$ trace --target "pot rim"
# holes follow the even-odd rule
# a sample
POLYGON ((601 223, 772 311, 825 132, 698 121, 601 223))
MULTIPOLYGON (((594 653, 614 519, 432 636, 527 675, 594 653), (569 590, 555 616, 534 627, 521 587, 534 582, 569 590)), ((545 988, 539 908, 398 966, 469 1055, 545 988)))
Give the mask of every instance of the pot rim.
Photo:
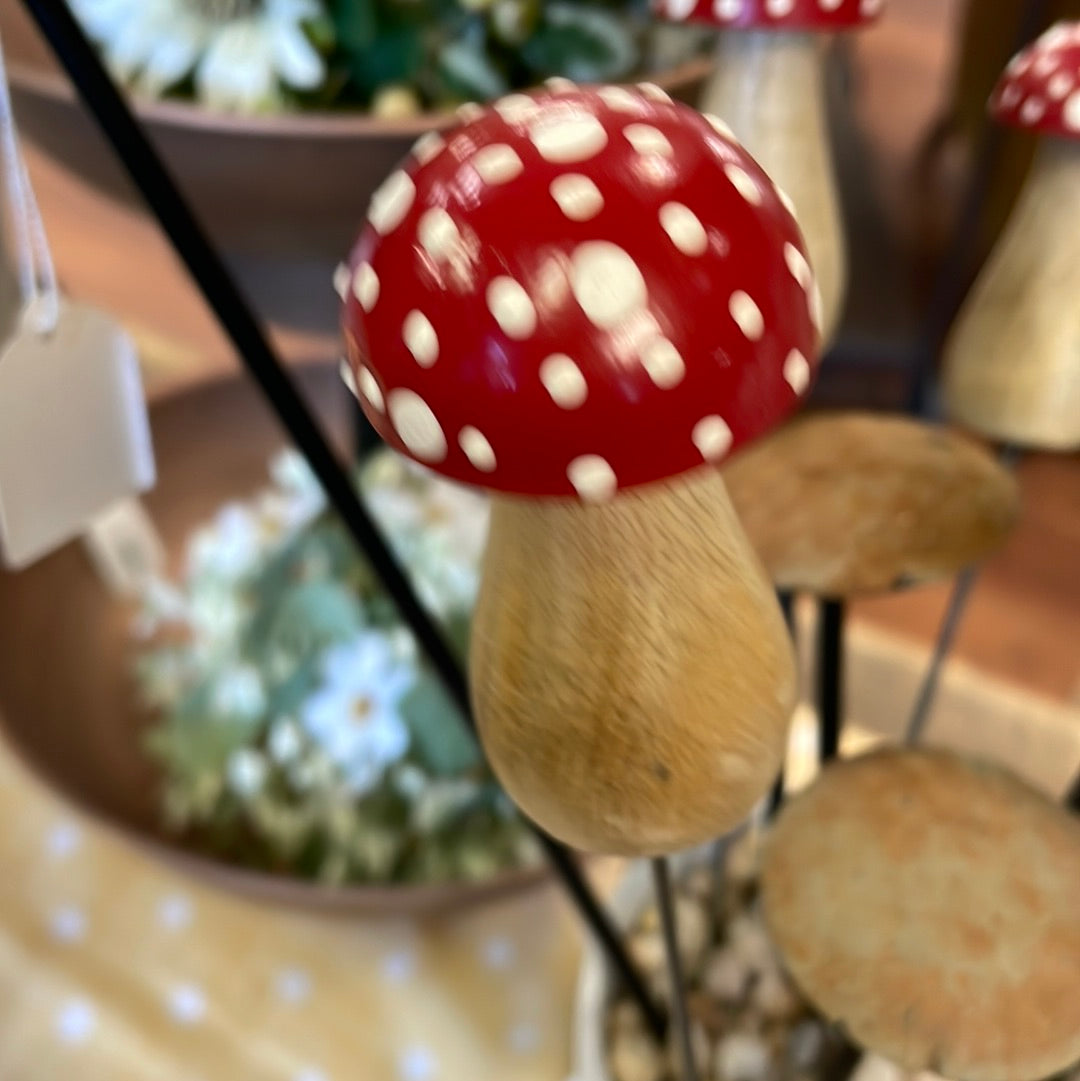
MULTIPOLYGON (((270 114, 239 114, 214 111, 193 103, 172 100, 160 101, 132 97, 131 101, 136 115, 149 125, 233 136, 274 137, 302 136, 341 140, 375 136, 418 137, 433 129, 444 130, 457 122, 454 111, 427 112, 391 121, 360 112, 304 111, 270 114)), ((63 74, 26 61, 11 61, 7 69, 13 88, 62 104, 75 104, 77 93, 63 74)), ((712 59, 707 53, 653 76, 652 82, 666 89, 703 79, 712 67, 712 59)))

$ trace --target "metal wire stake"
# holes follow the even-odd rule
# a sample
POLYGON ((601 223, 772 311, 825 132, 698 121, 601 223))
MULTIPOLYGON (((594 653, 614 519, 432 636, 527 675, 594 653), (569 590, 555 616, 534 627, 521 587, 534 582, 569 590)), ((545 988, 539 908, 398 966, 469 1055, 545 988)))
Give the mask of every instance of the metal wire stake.
POLYGON ((844 601, 823 599, 819 604, 818 650, 818 676, 817 691, 820 735, 819 758, 823 764, 838 755, 842 716, 843 684, 843 645, 845 610, 844 601))
POLYGON ((679 1050, 683 1081, 699 1081, 694 1056, 678 940, 676 917, 667 857, 658 857, 651 860, 651 864, 671 986, 671 1018, 679 1050))

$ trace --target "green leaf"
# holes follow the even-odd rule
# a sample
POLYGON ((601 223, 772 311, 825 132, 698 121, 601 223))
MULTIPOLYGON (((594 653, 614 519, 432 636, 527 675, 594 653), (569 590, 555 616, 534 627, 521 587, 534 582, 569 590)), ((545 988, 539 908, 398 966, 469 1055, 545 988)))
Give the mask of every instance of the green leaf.
POLYGON ((524 60, 538 76, 563 75, 576 81, 587 82, 616 79, 629 73, 637 62, 638 50, 632 34, 625 21, 617 16, 598 9, 560 3, 547 5, 543 24, 521 50, 524 60))
POLYGON ((430 672, 422 671, 412 689, 402 702, 400 711, 410 730, 413 750, 430 773, 442 776, 456 775, 474 768, 482 761, 478 745, 467 729, 460 714, 436 677, 430 672))
POLYGON ((336 34, 339 45, 349 53, 369 48, 375 41, 378 30, 376 6, 374 0, 335 0, 332 9, 332 16, 336 29, 336 34))

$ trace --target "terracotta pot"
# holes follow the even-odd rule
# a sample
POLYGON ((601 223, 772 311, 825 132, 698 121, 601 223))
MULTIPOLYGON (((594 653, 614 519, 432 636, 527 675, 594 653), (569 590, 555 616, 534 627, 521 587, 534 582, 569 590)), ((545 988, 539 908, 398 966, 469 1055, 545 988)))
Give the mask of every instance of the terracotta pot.
MULTIPOLYGON (((423 132, 453 123, 453 114, 429 114, 389 122, 359 113, 311 113, 234 117, 180 102, 135 101, 136 113, 197 213, 244 283, 259 281, 252 298, 274 322, 320 331, 336 329, 337 307, 329 284, 334 266, 343 257, 363 217, 371 193, 423 132), (280 281, 268 281, 268 262, 272 265, 280 281)), ((110 148, 82 107, 19 0, 0 0, 0 21, 18 124, 24 136, 89 184, 141 210, 142 203, 110 148)), ((703 57, 655 78, 682 100, 693 101, 710 62, 703 57)))
MULTIPOLYGON (((141 748, 142 733, 152 718, 135 704, 131 665, 134 644, 128 632, 130 610, 107 593, 78 544, 71 544, 18 575, 0 571, 0 730, 16 753, 41 780, 90 816, 180 870, 207 883, 258 899, 323 913, 427 913, 470 904, 549 880, 546 867, 511 871, 482 882, 438 885, 321 887, 296 879, 239 868, 192 851, 162 830, 160 823, 160 776, 141 748)), ((162 400, 150 412, 160 480, 144 501, 174 561, 193 527, 207 520, 224 500, 242 498, 266 484, 268 460, 284 439, 249 382, 232 378, 162 400)), ((335 371, 321 368, 303 374, 303 388, 340 435, 346 431, 346 394, 335 371)))

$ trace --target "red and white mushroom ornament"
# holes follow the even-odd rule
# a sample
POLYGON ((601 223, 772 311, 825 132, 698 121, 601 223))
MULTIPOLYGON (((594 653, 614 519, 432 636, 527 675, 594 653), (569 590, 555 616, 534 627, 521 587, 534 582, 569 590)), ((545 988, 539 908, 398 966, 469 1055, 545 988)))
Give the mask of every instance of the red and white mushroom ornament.
POLYGON ((877 18, 884 0, 652 0, 654 13, 663 20, 711 25, 723 31, 718 42, 715 68, 702 93, 700 108, 723 119, 793 203, 823 295, 824 339, 830 341, 841 313, 846 285, 846 245, 835 182, 825 97, 826 47, 830 34, 860 28, 877 18))
POLYGON ((995 120, 1042 134, 1043 138, 1030 173, 1010 219, 966 301, 946 345, 943 372, 945 402, 953 418, 996 441, 1063 452, 1080 448, 1080 22, 1061 22, 1011 60, 990 99, 990 111, 995 120))
POLYGON ((426 136, 377 193, 349 263, 351 283, 343 314, 348 353, 364 411, 388 444, 453 479, 494 490, 492 523, 470 654, 474 706, 486 753, 509 794, 546 830, 583 850, 654 855, 702 841, 740 820, 768 788, 781 760, 795 687, 790 644, 772 592, 732 510, 715 462, 776 424, 798 405, 816 370, 815 284, 796 223, 765 173, 725 131, 654 87, 579 89, 562 82, 552 89, 502 98, 447 134, 426 136))

